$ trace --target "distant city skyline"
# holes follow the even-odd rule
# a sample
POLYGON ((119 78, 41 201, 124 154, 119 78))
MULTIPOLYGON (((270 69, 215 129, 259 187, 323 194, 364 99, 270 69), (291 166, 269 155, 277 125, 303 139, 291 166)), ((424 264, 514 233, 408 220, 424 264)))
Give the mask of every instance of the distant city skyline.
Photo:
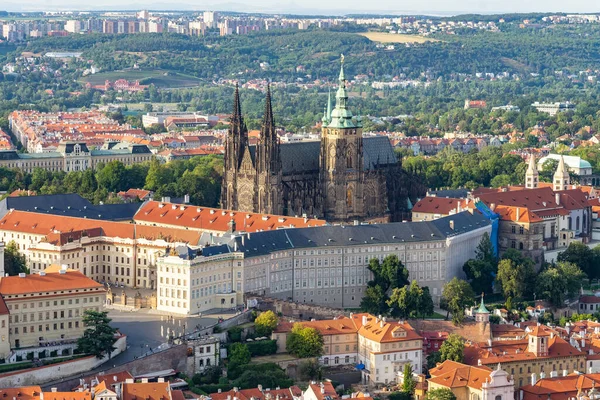
POLYGON ((357 0, 332 0, 325 5, 317 0, 307 0, 300 2, 293 0, 282 2, 271 0, 243 0, 203 3, 182 0, 170 1, 166 0, 121 2, 117 0, 102 0, 98 2, 84 4, 73 0, 25 0, 17 2, 11 0, 0 5, 0 10, 13 11, 73 11, 154 9, 155 10, 180 10, 184 11, 199 10, 232 11, 249 12, 338 15, 352 13, 451 15, 470 13, 490 14, 505 13, 552 12, 581 13, 596 13, 600 11, 592 2, 581 0, 574 0, 567 2, 556 0, 533 0, 525 2, 521 0, 432 0, 424 2, 385 0, 370 4, 357 0))

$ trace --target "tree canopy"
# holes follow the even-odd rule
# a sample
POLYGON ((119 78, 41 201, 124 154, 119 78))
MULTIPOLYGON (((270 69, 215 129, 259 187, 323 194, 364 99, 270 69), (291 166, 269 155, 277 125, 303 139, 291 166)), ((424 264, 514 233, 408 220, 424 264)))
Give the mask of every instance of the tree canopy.
POLYGON ((475 295, 470 285, 465 281, 455 277, 444 286, 442 293, 443 299, 443 303, 446 308, 452 315, 452 321, 456 324, 460 324, 464 321, 465 315, 465 308, 474 304, 475 300, 475 295))
POLYGON ((270 336, 277 326, 278 319, 274 312, 270 310, 263 312, 254 320, 256 334, 260 336, 270 336))
POLYGON ((20 273, 28 273, 28 270, 26 266, 26 259, 25 255, 19 252, 16 242, 12 240, 4 247, 4 268, 5 272, 9 275, 17 275, 20 273))
POLYGON ((464 339, 460 335, 456 334, 450 334, 446 340, 445 340, 440 348, 440 361, 448 360, 457 362, 462 363, 464 360, 464 339))
POLYGON ((110 355, 113 350, 115 350, 114 346, 116 329, 110 326, 111 319, 108 316, 108 312, 104 311, 101 312, 88 309, 83 313, 83 324, 86 328, 82 336, 78 339, 77 346, 80 352, 96 356, 97 358, 101 358, 106 355, 110 355))
POLYGON ((287 337, 286 346, 287 351, 299 358, 317 357, 322 354, 324 341, 322 336, 316 329, 309 327, 305 327, 300 323, 295 323, 287 337))

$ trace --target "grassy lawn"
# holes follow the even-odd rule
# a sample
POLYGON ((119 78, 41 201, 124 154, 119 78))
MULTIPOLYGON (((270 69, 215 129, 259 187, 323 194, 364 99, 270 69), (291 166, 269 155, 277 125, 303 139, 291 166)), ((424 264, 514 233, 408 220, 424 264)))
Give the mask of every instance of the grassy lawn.
POLYGON ((439 319, 444 320, 446 317, 446 315, 440 314, 436 312, 435 312, 430 316, 426 318, 429 319, 439 319))
POLYGON ((90 83, 94 85, 104 84, 105 80, 114 81, 118 79, 125 79, 131 81, 140 80, 142 84, 153 84, 158 87, 169 88, 199 86, 199 79, 186 75, 170 72, 168 76, 164 74, 168 71, 162 70, 122 70, 118 71, 114 71, 102 72, 81 78, 84 83, 90 83))
POLYGON ((421 43, 438 41, 438 40, 431 38, 424 37, 419 35, 397 34, 394 34, 383 32, 365 32, 358 34, 365 37, 374 42, 387 43, 421 43))

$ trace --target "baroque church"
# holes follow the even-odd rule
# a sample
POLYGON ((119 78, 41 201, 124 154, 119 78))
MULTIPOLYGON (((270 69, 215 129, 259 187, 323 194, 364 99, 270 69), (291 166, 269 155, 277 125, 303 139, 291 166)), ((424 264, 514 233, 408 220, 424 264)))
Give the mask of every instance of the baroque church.
POLYGON ((222 187, 221 204, 224 209, 279 215, 307 215, 325 219, 330 222, 385 222, 405 219, 410 211, 410 200, 424 194, 425 188, 402 169, 387 136, 363 137, 361 117, 354 117, 348 106, 345 75, 342 60, 335 106, 332 110, 330 100, 323 115, 321 140, 289 143, 281 143, 276 132, 269 87, 267 91, 264 115, 258 143, 254 146, 249 144, 247 128, 242 116, 238 87, 235 91, 233 111, 225 146, 224 174, 222 187))

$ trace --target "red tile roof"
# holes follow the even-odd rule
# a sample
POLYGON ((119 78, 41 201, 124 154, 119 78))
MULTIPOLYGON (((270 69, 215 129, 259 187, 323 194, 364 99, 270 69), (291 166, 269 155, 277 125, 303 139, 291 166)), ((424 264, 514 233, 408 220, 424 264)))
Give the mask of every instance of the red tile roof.
POLYGON ((575 398, 580 391, 587 391, 600 385, 600 374, 587 374, 583 375, 575 374, 553 378, 546 378, 538 380, 535 385, 525 385, 520 388, 523 392, 523 400, 553 399, 564 400, 571 398, 575 398))
POLYGON ((448 215, 452 212, 458 212, 457 209, 465 206, 466 200, 462 199, 453 198, 435 197, 425 197, 417 202, 413 207, 412 211, 416 212, 438 214, 444 215, 448 215))
POLYGON ((123 383, 122 388, 122 400, 171 400, 170 391, 170 387, 168 382, 151 382, 147 383, 123 383))
POLYGON ((226 232, 229 228, 229 224, 232 218, 235 222, 237 231, 254 232, 293 227, 298 228, 307 227, 322 226, 326 224, 325 220, 262 214, 242 212, 179 204, 166 203, 155 201, 149 201, 140 208, 134 217, 135 223, 155 224, 159 226, 178 226, 193 230, 226 232))
POLYGON ((39 400, 42 390, 40 386, 23 386, 25 387, 11 388, 4 388, 0 389, 0 398, 5 398, 9 400, 16 398, 20 400, 39 400))
POLYGON ((71 217, 64 217, 14 210, 4 215, 0 220, 0 230, 10 231, 47 236, 50 242, 59 245, 64 239, 81 237, 83 235, 93 235, 126 239, 142 238, 150 240, 163 239, 168 242, 176 242, 189 243, 195 245, 200 241, 201 232, 179 228, 166 228, 120 222, 105 221, 71 217), (64 234, 71 233, 72 235, 60 236, 64 234))
POLYGON ((427 380, 431 383, 435 383, 450 388, 468 387, 476 389, 481 389, 482 384, 488 379, 492 371, 491 369, 484 366, 471 366, 448 360, 446 360, 441 364, 430 370, 429 372, 432 377, 427 380))
POLYGON ((58 273, 48 273, 43 276, 39 274, 31 274, 24 277, 16 276, 0 277, 0 292, 4 297, 14 295, 54 291, 82 289, 102 289, 105 287, 77 271, 68 271, 64 274, 58 273))

